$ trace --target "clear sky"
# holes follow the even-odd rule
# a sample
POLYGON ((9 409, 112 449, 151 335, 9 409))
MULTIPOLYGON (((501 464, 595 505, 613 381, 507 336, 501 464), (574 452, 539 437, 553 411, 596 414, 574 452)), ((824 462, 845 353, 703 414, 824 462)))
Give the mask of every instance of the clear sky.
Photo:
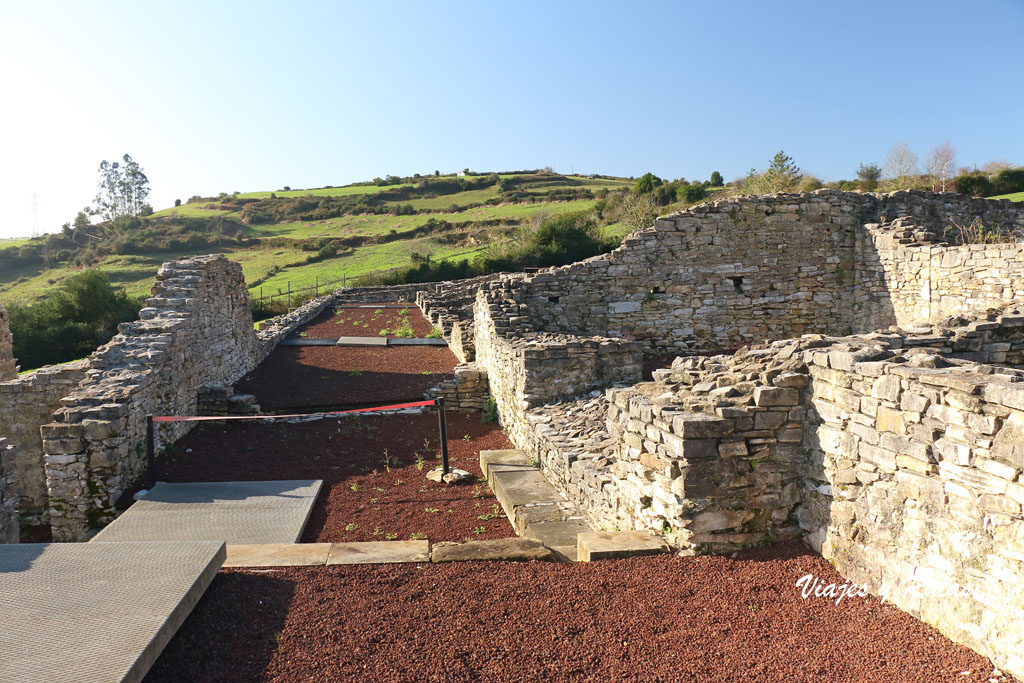
POLYGON ((705 178, 715 169, 732 180, 784 148, 803 170, 828 180, 853 177, 859 162, 882 162, 892 143, 903 140, 923 158, 932 147, 948 139, 957 149, 960 166, 1002 159, 1024 165, 1024 0, 805 2, 778 0, 703 2, 435 2, 392 0, 385 2, 61 2, 0 0, 0 200, 0 238, 31 234, 35 192, 41 232, 55 231, 95 196, 98 163, 130 153, 148 173, 157 210, 195 194, 339 185, 380 176, 460 170, 510 170, 551 165, 557 170, 634 176, 651 171, 663 177, 705 178))

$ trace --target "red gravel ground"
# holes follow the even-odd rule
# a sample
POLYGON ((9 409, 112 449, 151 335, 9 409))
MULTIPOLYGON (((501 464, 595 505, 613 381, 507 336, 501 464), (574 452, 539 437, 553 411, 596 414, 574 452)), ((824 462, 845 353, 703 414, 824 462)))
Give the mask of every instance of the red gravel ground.
POLYGON ((844 583, 828 563, 795 542, 742 553, 739 558, 659 556, 583 564, 515 563, 362 566, 222 571, 145 680, 150 681, 530 681, 899 681, 989 681, 992 664, 894 607, 872 598, 848 598, 837 605, 827 598, 802 598, 795 581, 809 573, 827 582, 844 583))
POLYGON ((419 400, 428 389, 451 377, 458 361, 447 347, 417 346, 393 347, 347 347, 323 346, 285 347, 276 348, 259 367, 236 384, 236 391, 255 394, 262 409, 267 411, 407 400, 419 400))
MULTIPOLYGON (((426 481, 425 474, 440 464, 437 414, 335 418, 301 424, 250 422, 219 424, 203 423, 176 443, 172 451, 157 460, 157 480, 175 482, 302 479, 325 480, 303 537, 302 542, 335 542, 428 538, 431 542, 510 537, 515 534, 485 482, 453 486, 426 481)), ((450 464, 480 476, 479 450, 511 448, 506 435, 494 424, 481 424, 480 413, 447 412, 450 464)))
POLYGON ((336 313, 331 309, 326 310, 314 319, 297 330, 297 336, 309 338, 338 338, 344 336, 396 337, 395 330, 402 325, 402 320, 407 319, 415 337, 424 338, 431 332, 432 326, 416 305, 401 309, 392 308, 364 309, 341 309, 336 313), (387 334, 381 335, 380 330, 387 330, 387 334), (402 310, 406 311, 406 316, 401 315, 402 310))

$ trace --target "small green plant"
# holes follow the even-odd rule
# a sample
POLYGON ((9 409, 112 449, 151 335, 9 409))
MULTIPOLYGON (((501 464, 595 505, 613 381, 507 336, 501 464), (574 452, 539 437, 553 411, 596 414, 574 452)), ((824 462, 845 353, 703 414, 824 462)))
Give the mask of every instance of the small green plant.
POLYGON ((368 501, 372 504, 376 504, 377 503, 379 499, 375 497, 373 498, 372 498, 368 501))
POLYGON ((495 399, 492 397, 488 397, 481 415, 481 423, 490 423, 497 422, 499 417, 498 411, 495 399))
POLYGON ((410 534, 410 540, 427 540, 427 534, 423 532, 414 532, 410 534))
POLYGON ((358 377, 363 375, 363 372, 360 370, 350 370, 348 374, 353 377, 358 377))
POLYGON ((437 338, 442 338, 442 329, 436 326, 433 326, 431 330, 427 335, 426 338, 436 339, 437 338))
POLYGON ((438 513, 440 510, 440 508, 436 508, 426 507, 425 509, 424 507, 424 512, 431 513, 438 513))
POLYGON ((491 512, 480 515, 478 515, 478 519, 485 521, 496 518, 500 517, 502 513, 501 512, 497 504, 493 504, 491 512))
POLYGON ((403 317, 405 317, 409 315, 409 309, 407 308, 403 308, 399 310, 399 315, 403 317))
MULTIPOLYGON (((391 458, 389 454, 388 449, 384 449, 383 454, 382 461, 386 471, 390 473, 391 458)), ((383 492, 383 489, 378 489, 382 492, 383 492)))
POLYGON ((429 375, 434 374, 429 370, 424 370, 420 372, 423 375, 429 375))
POLYGON ((403 480, 401 479, 396 479, 395 481, 395 485, 397 486, 401 486, 403 484, 403 480))
POLYGON ((478 526, 473 529, 473 533, 478 535, 481 534, 486 533, 486 527, 484 526, 478 526))
POLYGON ((345 531, 349 531, 349 532, 357 530, 360 526, 356 523, 350 523, 345 526, 345 531))
POLYGON ((396 337, 409 338, 413 337, 414 333, 411 325, 408 320, 403 320, 400 326, 399 326, 394 330, 394 334, 396 337))
POLYGON ((422 455, 418 452, 414 454, 415 458, 414 463, 417 469, 418 470, 422 471, 425 461, 422 455))
POLYGON ((388 533, 390 534, 385 534, 385 539, 391 541, 391 540, 395 540, 399 538, 399 534, 392 534, 388 533))
POLYGON ((382 309, 378 309, 380 308, 376 309, 375 308, 374 315, 380 315, 383 313, 382 309))
POLYGON ((384 337, 388 336, 388 328, 384 328, 379 331, 378 336, 382 336, 384 337))
POLYGON ((537 456, 532 456, 534 457, 531 457, 527 464, 531 467, 539 467, 540 462, 537 456))
POLYGON ((378 536, 383 535, 384 532, 378 527, 375 527, 372 533, 373 536, 378 536))
POLYGON ((351 491, 355 492, 359 492, 361 489, 360 485, 358 483, 354 483, 349 486, 349 487, 351 491))
POLYGON ((468 434, 465 434, 462 438, 462 440, 466 441, 470 441, 472 437, 468 434))

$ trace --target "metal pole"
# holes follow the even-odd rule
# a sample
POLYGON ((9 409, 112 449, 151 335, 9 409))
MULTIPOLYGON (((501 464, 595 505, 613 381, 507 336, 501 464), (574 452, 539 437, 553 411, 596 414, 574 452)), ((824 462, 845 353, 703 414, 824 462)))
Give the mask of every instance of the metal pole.
POLYGON ((152 488, 155 484, 155 442, 153 416, 150 414, 146 416, 146 440, 147 462, 147 487, 152 488))
POLYGON ((449 472, 449 459, 446 428, 446 423, 443 397, 438 397, 435 401, 438 410, 442 460, 442 474, 446 476, 449 472))

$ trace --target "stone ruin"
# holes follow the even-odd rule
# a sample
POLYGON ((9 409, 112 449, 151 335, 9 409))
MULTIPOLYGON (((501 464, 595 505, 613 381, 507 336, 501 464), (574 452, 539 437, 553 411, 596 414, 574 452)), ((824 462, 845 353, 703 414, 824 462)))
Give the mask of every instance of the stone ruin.
MULTIPOLYGON (((513 443, 539 462, 545 477, 599 529, 649 530, 685 554, 723 552, 798 536, 834 563, 840 573, 990 658, 1002 669, 1024 676, 1024 608, 1006 597, 1024 584, 1024 246, 1015 243, 950 245, 945 228, 978 220, 1010 233, 1024 231, 1024 204, 911 191, 880 195, 821 190, 810 194, 730 198, 693 207, 631 234, 611 253, 534 274, 506 274, 465 281, 339 291, 253 329, 240 269, 219 255, 164 264, 142 316, 87 360, 0 380, 0 433, 15 447, 1 462, 14 483, 0 476, 0 531, 5 507, 17 496, 23 519, 49 524, 57 540, 72 540, 112 518, 117 501, 136 487, 144 468, 143 433, 145 413, 185 413, 230 404, 232 383, 257 365, 283 337, 333 303, 415 300, 462 363, 453 380, 433 390, 458 406, 479 408, 490 396, 513 443), (660 364, 645 382, 644 367, 660 364)), ((14 364, 4 352, 4 332, 0 330, 0 369, 14 364)), ((181 435, 180 427, 159 434, 165 444, 181 435)))

